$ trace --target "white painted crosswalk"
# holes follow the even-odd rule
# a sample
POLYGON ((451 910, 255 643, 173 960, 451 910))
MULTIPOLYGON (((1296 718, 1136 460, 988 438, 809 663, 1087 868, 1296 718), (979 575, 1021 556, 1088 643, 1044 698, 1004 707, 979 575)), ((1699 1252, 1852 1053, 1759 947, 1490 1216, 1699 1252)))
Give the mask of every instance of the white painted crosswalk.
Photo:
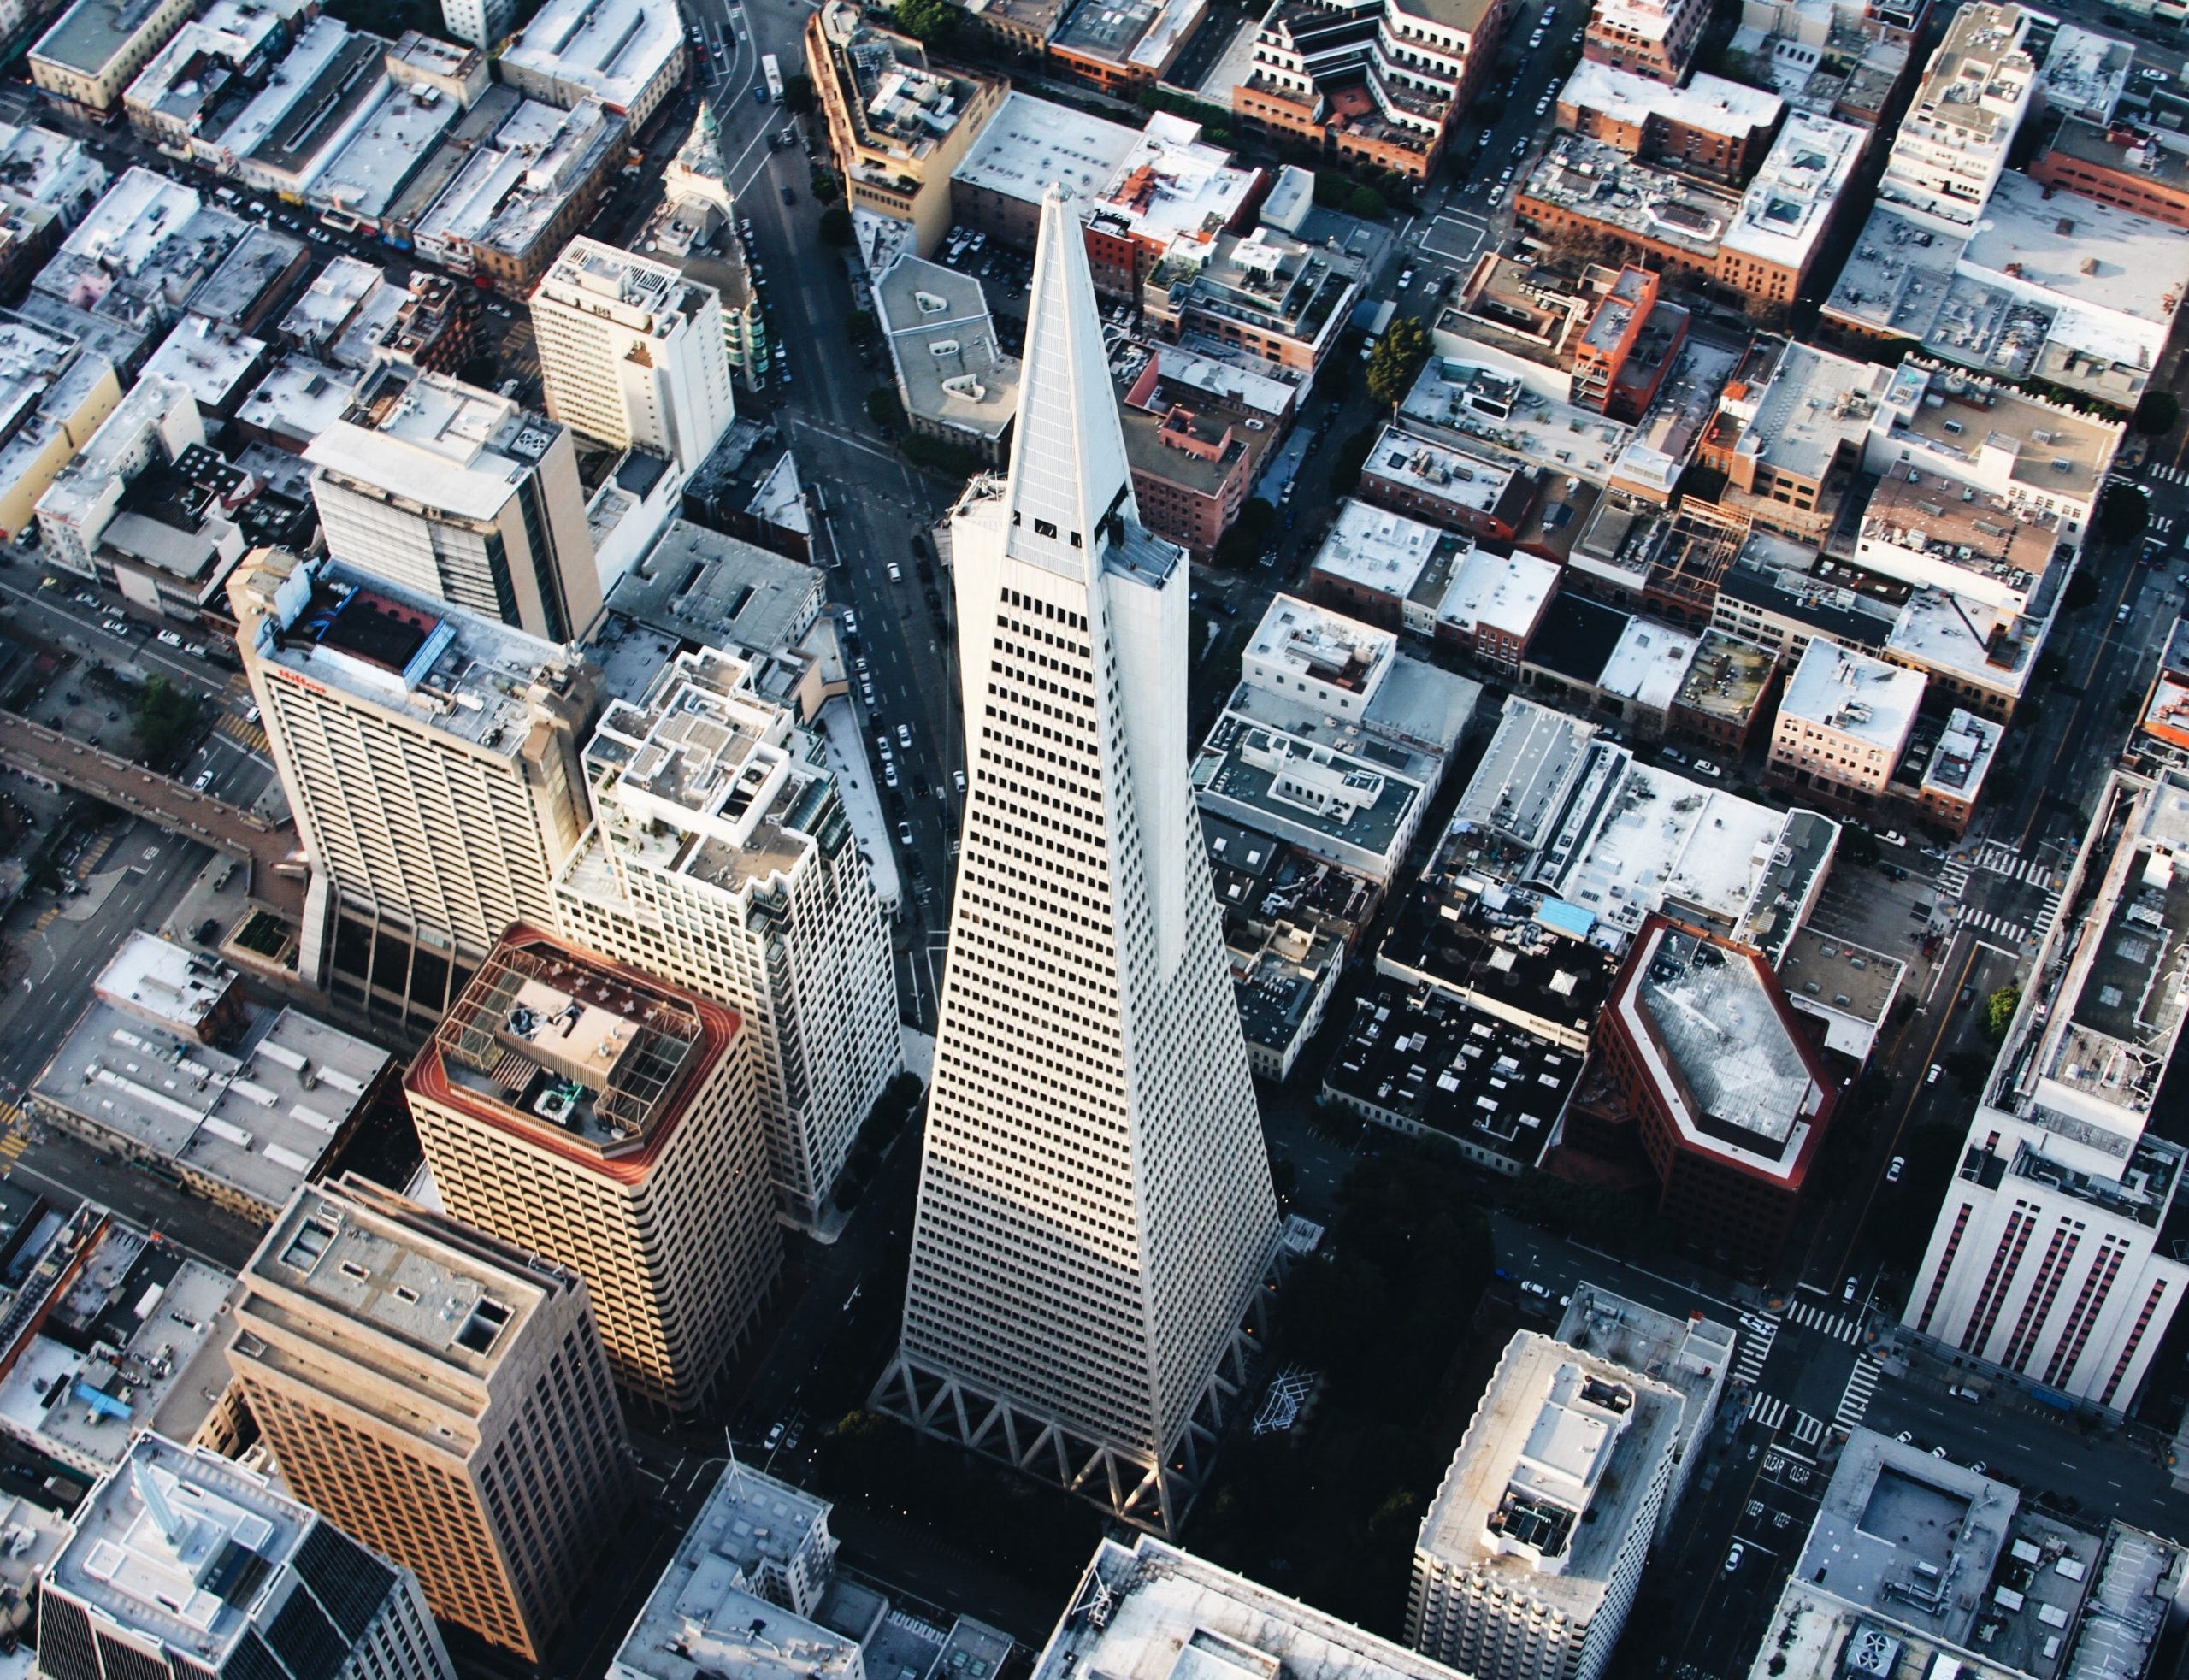
POLYGON ((2022 924, 1984 910, 1968 908, 1963 911, 1962 923, 1980 933, 1991 935, 2010 945, 2018 945, 2028 937, 2028 929, 2022 924))
POLYGON ((1836 1312, 1814 1305, 1805 1300, 1796 1300, 1787 1307, 1785 1317, 1806 1328, 1852 1345, 1860 1341, 1862 1323, 1859 1316, 1836 1312))
POLYGON ((2049 892, 2039 913, 2032 925, 2031 935, 2033 940, 2042 941, 2050 932, 2056 918, 2062 897, 2062 889, 2056 887, 2049 892))
POLYGON ((1986 840, 1980 845, 1974 866, 2031 885, 2050 885, 2052 870, 2043 860, 2025 858, 2014 848, 1997 841, 1986 840))
POLYGON ((1938 893, 1941 899, 1950 902, 1958 900, 1962 895, 1972 870, 1971 864, 1959 859, 1951 859, 1941 866, 1938 877, 1938 893))
POLYGON ((2189 483, 2189 470, 2169 463, 2153 463, 2146 466, 2145 471, 2147 477, 2170 483, 2189 483))
POLYGON ((1774 1430, 1779 1427, 1791 1409, 1791 1403, 1783 1399, 1758 1393, 1752 1396, 1747 1415, 1767 1429, 1774 1430))
POLYGON ((1869 1354, 1859 1357, 1851 1373, 1832 1424, 1835 1429, 1850 1433, 1862 1424, 1873 1393, 1883 1373, 1882 1365, 1869 1354))
POLYGON ((1792 1435, 1797 1443, 1804 1446, 1815 1446, 1820 1440, 1826 1428, 1824 1420, 1814 1417, 1805 1412, 1798 1413, 1792 1435))
POLYGON ((1779 1319, 1748 1313, 1743 1317, 1738 1340, 1738 1352, 1732 1375, 1734 1382, 1751 1386, 1758 1380, 1780 1326, 1779 1319))

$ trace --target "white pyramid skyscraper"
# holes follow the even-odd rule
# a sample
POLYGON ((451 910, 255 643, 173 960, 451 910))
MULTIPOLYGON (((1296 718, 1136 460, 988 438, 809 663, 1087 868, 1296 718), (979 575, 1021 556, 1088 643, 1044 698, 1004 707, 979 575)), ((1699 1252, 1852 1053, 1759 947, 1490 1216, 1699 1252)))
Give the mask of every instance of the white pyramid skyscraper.
POLYGON ((1080 228, 1054 187, 1042 209, 1012 468, 1000 493, 970 494, 955 518, 953 554, 970 776, 900 1348, 876 1401, 925 1429, 1004 1457, 1157 1530, 1175 1529, 1201 1480, 1220 1412, 1244 1378, 1245 1334, 1276 1246, 1278 1219, 1188 769, 1186 716, 1188 568, 1183 554, 1140 526, 1080 228))

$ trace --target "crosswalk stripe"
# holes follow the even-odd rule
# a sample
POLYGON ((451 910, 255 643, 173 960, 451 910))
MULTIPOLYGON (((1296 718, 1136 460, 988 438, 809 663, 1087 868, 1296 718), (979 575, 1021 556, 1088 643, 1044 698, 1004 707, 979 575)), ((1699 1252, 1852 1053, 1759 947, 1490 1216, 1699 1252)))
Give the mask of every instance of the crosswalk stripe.
POLYGON ((1814 1445, 1821 1438, 1826 1428, 1825 1422, 1804 1412, 1800 1413, 1793 1433, 1795 1441, 1800 1445, 1814 1445))
POLYGON ((1865 1416, 1873 1392, 1883 1374, 1883 1367, 1873 1357, 1865 1354, 1858 1359, 1850 1374, 1833 1421, 1834 1428, 1850 1431, 1860 1425, 1865 1416))
POLYGON ((1790 1403, 1783 1399, 1759 1394, 1752 1399, 1749 1416, 1767 1430, 1776 1430, 1781 1424, 1791 1409, 1790 1403))

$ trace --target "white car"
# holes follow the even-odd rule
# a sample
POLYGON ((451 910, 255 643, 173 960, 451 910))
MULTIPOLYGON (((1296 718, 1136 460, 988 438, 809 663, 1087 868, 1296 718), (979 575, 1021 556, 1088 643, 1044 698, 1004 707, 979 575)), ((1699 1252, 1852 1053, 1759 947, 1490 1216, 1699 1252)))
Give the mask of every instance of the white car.
POLYGON ((1723 775, 1723 770, 1711 761, 1699 758, 1695 760, 1692 767, 1696 773, 1707 778, 1714 780, 1720 779, 1723 775))
POLYGON ((892 562, 888 563, 886 569, 888 579, 892 583, 902 582, 901 569, 897 563, 892 562))
POLYGON ((962 769, 953 771, 953 784, 957 792, 962 794, 966 791, 967 784, 965 774, 962 769))
POLYGON ((885 787, 890 789, 895 789, 899 785, 899 777, 897 770, 893 762, 885 761, 882 772, 885 787))
POLYGON ((858 626, 855 613, 847 610, 842 615, 842 626, 844 633, 847 638, 856 639, 858 634, 858 626))
POLYGON ((157 633, 157 640, 163 645, 180 649, 184 645, 183 640, 180 634, 171 630, 162 629, 157 633))
POLYGON ((202 792, 207 789, 212 779, 213 773, 209 769, 201 772, 194 778, 192 785, 194 789, 202 792))
POLYGON ((911 745, 911 733, 908 724, 900 723, 896 728, 896 740, 900 749, 909 752, 911 745))
POLYGON ((1904 1157, 1896 1155, 1890 1162, 1885 1176, 1885 1182, 1895 1183, 1898 1182, 1904 1170, 1905 1165, 1904 1157))

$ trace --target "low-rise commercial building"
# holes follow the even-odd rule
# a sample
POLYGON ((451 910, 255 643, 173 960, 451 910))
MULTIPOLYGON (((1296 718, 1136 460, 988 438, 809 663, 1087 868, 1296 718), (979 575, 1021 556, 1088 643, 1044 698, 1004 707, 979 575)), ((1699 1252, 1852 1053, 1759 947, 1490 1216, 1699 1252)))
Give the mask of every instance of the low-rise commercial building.
POLYGON ((1339 503, 1336 517, 1309 567, 1309 586, 1317 598, 1365 622, 1428 638, 1436 634, 1436 615, 1457 569, 1472 555, 1472 545, 1463 536, 1348 497, 1339 503))
POLYGON ((1701 459, 1726 477, 1720 504, 1769 529, 1820 547, 1864 457, 1891 384, 1891 370, 1792 340, 1765 340, 1720 395, 1718 414, 1702 441, 1701 459))
POLYGON ((1352 1030, 1325 1069, 1321 1098, 1382 1126, 1412 1135, 1435 1135, 1484 1169, 1513 1176, 1537 1165, 1555 1134, 1583 1070, 1584 1052, 1549 1041, 1520 1027, 1478 1011, 1440 987, 1379 979, 1355 1000, 1352 1030))
POLYGON ((1773 732, 1767 775, 1774 783, 1802 790, 1822 800, 1862 807, 1884 795, 1911 737, 1926 685, 1921 674, 1819 640, 1811 642, 1788 676, 1773 732))
POLYGON ((416 219, 410 235, 419 255, 456 273, 489 281, 508 296, 525 295, 593 214, 622 163, 632 125, 599 100, 585 100, 567 108, 528 97, 467 156, 436 199, 416 219))
POLYGON ((2036 93, 2037 61, 2028 42, 2034 16, 2015 4, 1980 0, 1960 9, 1927 65, 1910 108, 1896 133, 1876 197, 1928 232, 1964 235, 1978 222, 2006 166, 2007 153, 2036 93))
POLYGON ((1140 301, 1144 318, 1159 331, 1191 348, 1206 344, 1215 355, 1254 358, 1302 381, 1319 370, 1343 332, 1364 276, 1360 259, 1264 227, 1248 236, 1224 234, 1212 241, 1177 240, 1145 279, 1140 301))
POLYGON ((1584 58, 1674 86, 1684 80, 1710 9, 1700 0, 1595 0, 1584 38, 1584 58))
POLYGON ((876 327, 887 345, 909 428, 966 451, 989 465, 1004 462, 1019 398, 1020 363, 1001 349, 981 282, 975 275, 906 253, 875 280, 871 295, 876 327))
POLYGON ((140 1429, 187 1440, 209 1420, 227 1377, 221 1335, 236 1281, 232 1274, 190 1256, 168 1239, 127 1225, 87 1202, 72 1214, 43 1247, 29 1247, 16 1259, 24 1273, 4 1322, 9 1341, 0 1365, 0 1435, 91 1481, 108 1474, 122 1463, 140 1429))
MULTIPOLYGON (((1080 209, 1083 221, 1142 139, 1142 131, 1018 91, 1010 91, 949 173, 951 218, 959 227, 1024 250, 1032 250, 1038 226, 1042 194, 1051 182, 1059 186, 1080 209)), ((1099 283, 1114 273, 1113 265, 1094 264, 1090 245, 1090 268, 1099 283)))
POLYGON ((1544 619, 1560 581, 1560 569, 1549 561, 1520 552, 1505 556, 1474 547, 1462 557, 1436 610, 1436 636, 1439 641, 1464 649, 1487 669, 1517 677, 1528 649, 1544 619))
POLYGON ((1367 502, 1423 518, 1483 542, 1512 543, 1536 493, 1533 476, 1516 468, 1442 445, 1393 423, 1382 430, 1364 463, 1357 492, 1367 502))
POLYGON ((1201 807, 1229 820, 1277 836, 1305 852, 1380 882, 1388 881, 1405 854, 1480 694, 1479 687, 1398 651, 1395 636, 1280 594, 1250 640, 1239 683, 1201 748, 1192 774, 1201 807))
POLYGON ((634 132, 641 129, 685 74, 687 50, 684 21, 677 13, 635 0, 547 0, 495 60, 497 77, 528 97, 571 110, 595 102, 634 132))
POLYGON ((1207 15, 1206 0, 1128 0, 1128 4, 1075 7, 1065 14, 1048 39, 1048 61, 1066 74, 1106 93, 1127 97, 1164 79, 1207 15))
POLYGON ((1683 87, 1585 56, 1558 91, 1558 125, 1588 139, 1602 141, 1631 156, 1742 183, 1762 161, 1785 114, 1785 103, 1778 96, 1703 73, 1683 87))
POLYGON ((1667 733, 1722 749, 1729 759, 1738 762, 1744 754, 1758 719, 1765 715, 1778 663, 1771 650, 1713 626, 1701 632, 1696 650, 1666 718, 1667 733))
POLYGON ((1687 1401, 1673 1387, 1535 1332, 1519 1331, 1507 1346, 1424 1521, 1415 1547, 1406 1624, 1410 1645, 1481 1680, 1512 1680, 1540 1673, 1599 1680, 1624 1627, 1672 1481, 1687 1401))
POLYGON ((99 1147, 173 1176, 194 1193, 255 1223, 267 1223, 346 1135, 391 1067, 386 1052, 286 1006, 248 1011, 240 1034, 218 1046, 204 1044, 186 1025, 154 1026, 143 1013, 95 999, 32 1087, 32 1103, 54 1123, 93 1141, 99 1147))
POLYGON ((200 127, 222 127, 222 112, 236 110, 258 90, 300 27, 307 0, 215 0, 181 26, 127 85, 122 103, 132 127, 164 150, 187 158, 200 127))
POLYGON ((70 460, 89 442, 121 400, 121 390, 114 365, 69 338, 39 328, 13 315, 0 319, 0 533, 13 538, 32 523, 38 502, 70 460))
POLYGON ((63 108, 102 121, 115 111, 130 81, 192 13, 190 0, 75 0, 32 46, 27 62, 32 81, 42 95, 63 108))
POLYGON ((1244 505, 1265 457, 1280 435, 1244 381, 1260 386, 1272 382, 1249 373, 1236 381, 1209 376, 1224 366, 1187 353, 1158 346, 1118 380, 1118 410, 1136 504, 1147 529, 1183 546, 1197 559, 1207 560, 1244 505))
POLYGON ((849 205, 912 223, 917 253, 930 256, 952 223, 952 175, 1010 97, 1008 85, 1002 78, 934 64, 921 43, 866 21, 851 0, 829 0, 807 19, 804 32, 805 62, 849 205))
POLYGON ((2071 117, 2060 126, 2045 150, 2029 164, 2029 177, 2049 187, 2062 188, 2108 206, 2179 227, 2189 227, 2189 155, 2138 130, 2110 127, 2098 122, 2071 117))
POLYGON ((1555 245, 1561 239, 1583 240, 1670 275, 1710 286, 1745 310, 1785 314, 1811 271, 1865 147, 1867 133, 1853 126, 1797 111, 1787 121, 1754 180, 1743 193, 1709 186, 1696 177, 1639 163, 1613 144, 1562 134, 1516 191, 1517 214, 1555 245))

